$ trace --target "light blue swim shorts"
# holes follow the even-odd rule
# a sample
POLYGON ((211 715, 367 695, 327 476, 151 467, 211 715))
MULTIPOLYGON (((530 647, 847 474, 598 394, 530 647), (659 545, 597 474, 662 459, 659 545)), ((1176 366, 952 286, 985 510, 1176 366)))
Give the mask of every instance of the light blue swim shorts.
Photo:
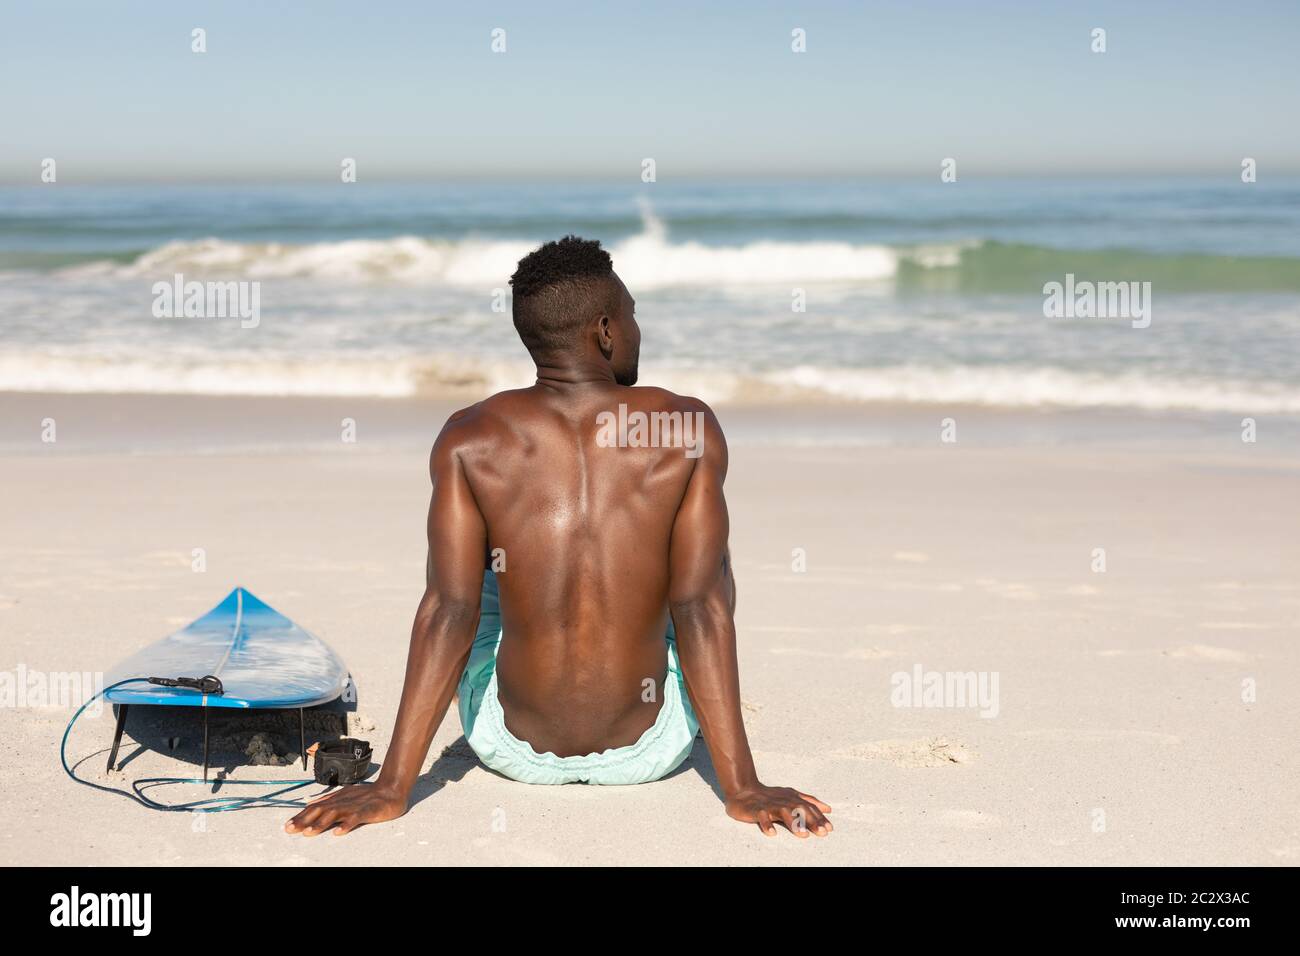
POLYGON ((666 636, 668 671, 661 708, 654 724, 633 744, 597 753, 560 757, 551 752, 538 754, 528 742, 517 739, 506 727, 497 692, 496 655, 501 639, 501 622, 497 583, 494 572, 487 571, 484 576, 480 621, 466 669, 459 683, 459 713, 467 742, 486 766, 516 781, 533 784, 561 784, 579 782, 602 785, 626 785, 655 781, 678 767, 690 754, 699 726, 687 696, 676 651, 675 631, 670 619, 666 636))

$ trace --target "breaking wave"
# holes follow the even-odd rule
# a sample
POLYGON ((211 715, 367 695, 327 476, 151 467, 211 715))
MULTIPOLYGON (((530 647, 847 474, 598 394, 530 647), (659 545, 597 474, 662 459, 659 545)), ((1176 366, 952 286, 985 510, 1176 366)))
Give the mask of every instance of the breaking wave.
MULTIPOLYGON (((803 365, 775 371, 736 372, 725 368, 645 367, 642 380, 715 402, 795 401, 849 403, 960 404, 995 407, 1126 408, 1212 412, 1300 413, 1300 390, 1280 383, 1211 380, 1186 377, 1156 379, 1147 374, 1086 372, 1047 367, 905 365, 859 369, 803 365)), ((497 390, 531 384, 533 370, 525 361, 477 360, 456 356, 342 358, 227 354, 163 359, 104 355, 0 353, 0 391, 301 396, 438 397, 475 400, 497 390)))

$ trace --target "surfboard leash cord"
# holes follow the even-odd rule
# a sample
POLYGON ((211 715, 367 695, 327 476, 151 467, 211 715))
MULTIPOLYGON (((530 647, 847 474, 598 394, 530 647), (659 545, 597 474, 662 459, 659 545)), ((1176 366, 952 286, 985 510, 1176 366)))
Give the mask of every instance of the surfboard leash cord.
MULTIPOLYGON (((138 677, 119 680, 101 689, 84 702, 73 715, 64 732, 60 747, 61 764, 68 777, 79 784, 124 797, 150 809, 168 812, 212 813, 254 808, 259 806, 304 808, 309 804, 300 799, 280 799, 283 795, 317 782, 315 778, 280 780, 218 780, 218 786, 233 785, 286 785, 272 793, 251 797, 213 797, 178 805, 163 804, 149 798, 143 791, 146 785, 181 784, 206 784, 210 782, 199 778, 145 778, 134 782, 131 791, 95 783, 78 777, 68 762, 66 753, 68 740, 75 724, 90 705, 116 687, 132 683, 152 683, 164 686, 188 686, 211 696, 221 695, 223 689, 219 678, 208 676, 201 678, 170 678, 138 677)), ((319 796, 334 788, 328 787, 319 796)))

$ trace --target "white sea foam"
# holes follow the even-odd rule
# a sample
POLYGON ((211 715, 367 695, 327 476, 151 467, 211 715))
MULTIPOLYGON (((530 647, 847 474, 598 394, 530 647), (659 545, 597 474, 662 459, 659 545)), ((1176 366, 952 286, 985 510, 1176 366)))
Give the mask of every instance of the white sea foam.
POLYGON ((768 384, 789 394, 862 402, 937 403, 1014 407, 1109 407, 1153 410, 1238 411, 1258 413, 1300 413, 1300 390, 1279 384, 1182 378, 1155 379, 1148 374, 1081 372, 1049 367, 1025 368, 1002 366, 931 367, 912 365, 875 369, 838 369, 805 365, 764 376, 768 384))
MULTIPOLYGON (((1300 414, 1300 391, 1278 384, 1174 378, 1153 379, 1147 375, 1083 373, 1054 368, 892 366, 867 370, 805 365, 779 371, 743 372, 734 369, 654 365, 643 369, 643 381, 715 402, 797 401, 847 403, 962 404, 998 407, 1121 408, 1223 412, 1300 414)), ((218 395, 411 397, 419 395, 477 399, 494 391, 531 384, 534 372, 526 361, 475 359, 456 355, 355 357, 252 354, 226 354, 163 359, 64 352, 56 355, 15 352, 0 353, 0 391, 211 394, 218 395)))
MULTIPOLYGON (((452 240, 405 236, 386 239, 361 239, 303 244, 233 242, 214 238, 166 243, 126 264, 99 262, 65 268, 62 273, 68 277, 105 276, 152 278, 182 273, 188 277, 235 276, 257 279, 304 277, 350 282, 402 282, 481 288, 502 287, 520 259, 538 244, 532 241, 467 238, 452 240)), ((757 241, 728 246, 671 241, 661 220, 646 206, 642 207, 643 231, 610 246, 618 273, 631 288, 642 290, 679 286, 708 286, 872 282, 891 278, 897 272, 898 254, 888 246, 830 241, 801 242, 757 241)))
POLYGON ((528 384, 533 377, 523 363, 497 362, 469 362, 457 357, 388 358, 290 357, 225 354, 160 360, 128 356, 0 353, 0 391, 285 396, 345 396, 406 397, 422 394, 448 395, 471 394, 478 398, 491 391, 528 384))

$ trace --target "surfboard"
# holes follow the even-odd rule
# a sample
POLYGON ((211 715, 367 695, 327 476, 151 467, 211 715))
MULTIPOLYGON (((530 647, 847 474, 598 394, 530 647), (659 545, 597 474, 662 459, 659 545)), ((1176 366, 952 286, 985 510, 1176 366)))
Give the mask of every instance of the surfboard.
POLYGON ((179 631, 148 646, 119 664, 105 684, 132 677, 219 677, 225 690, 222 695, 209 695, 192 688, 131 684, 109 690, 104 697, 112 703, 237 708, 300 708, 316 706, 338 699, 347 688, 348 669, 330 647, 243 588, 238 586, 212 610, 179 631))

